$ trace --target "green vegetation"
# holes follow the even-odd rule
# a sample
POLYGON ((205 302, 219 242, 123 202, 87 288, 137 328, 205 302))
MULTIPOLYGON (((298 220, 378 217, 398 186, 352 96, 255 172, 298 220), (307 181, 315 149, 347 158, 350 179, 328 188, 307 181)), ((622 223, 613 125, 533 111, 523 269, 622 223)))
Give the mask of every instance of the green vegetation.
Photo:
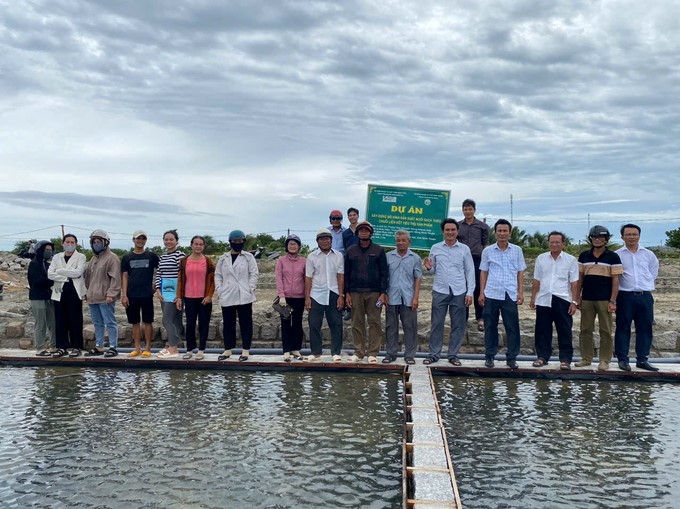
POLYGON ((665 243, 666 246, 674 248, 680 248, 680 227, 672 230, 665 232, 668 238, 665 243))

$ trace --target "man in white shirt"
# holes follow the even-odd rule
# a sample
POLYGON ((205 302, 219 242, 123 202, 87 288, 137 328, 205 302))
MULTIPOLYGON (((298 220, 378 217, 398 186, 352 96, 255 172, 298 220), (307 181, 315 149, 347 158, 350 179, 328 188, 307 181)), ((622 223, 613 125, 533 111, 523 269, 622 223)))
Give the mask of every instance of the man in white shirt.
POLYGON ((308 312, 309 334, 311 353, 304 361, 313 362, 319 360, 322 353, 322 345, 321 328, 324 315, 329 326, 331 337, 331 352, 334 362, 342 362, 341 354, 343 338, 343 331, 341 310, 344 306, 344 260, 343 255, 331 247, 333 239, 330 231, 324 229, 317 232, 316 238, 319 249, 314 251, 308 255, 306 263, 305 292, 305 307, 308 312))
POLYGON ((538 256, 535 263, 530 308, 536 311, 535 334, 535 344, 537 359, 533 363, 533 367, 541 367, 547 364, 552 354, 552 335, 553 323, 557 332, 560 365, 560 369, 570 369, 573 355, 572 333, 573 317, 577 308, 575 298, 579 277, 577 258, 563 251, 566 239, 562 232, 553 231, 548 235, 549 251, 538 256))
POLYGON ((618 360, 619 368, 625 371, 631 371, 628 354, 631 337, 631 324, 635 322, 635 351, 637 360, 636 367, 650 371, 659 371, 648 362, 653 336, 653 306, 654 300, 651 292, 655 291, 655 280, 658 276, 659 264, 657 257, 649 250, 639 245, 641 228, 634 224, 626 224, 621 229, 621 237, 626 245, 616 251, 620 258, 623 266, 623 273, 619 278, 619 290, 616 301, 616 315, 615 354, 618 360))

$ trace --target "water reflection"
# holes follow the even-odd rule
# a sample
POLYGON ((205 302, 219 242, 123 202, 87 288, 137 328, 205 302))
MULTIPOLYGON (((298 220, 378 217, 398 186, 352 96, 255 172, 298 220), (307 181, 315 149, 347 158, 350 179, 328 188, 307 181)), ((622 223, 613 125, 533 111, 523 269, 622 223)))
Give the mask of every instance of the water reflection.
POLYGON ((680 474, 676 460, 680 455, 680 443, 674 430, 680 429, 680 410, 675 403, 678 387, 671 385, 536 380, 538 381, 438 378, 438 393, 464 507, 581 508, 647 508, 676 507, 680 491, 680 474))
POLYGON ((305 508, 336 507, 391 508, 401 504, 401 437, 403 420, 401 378, 338 374, 165 371, 49 368, 0 368, 0 389, 5 407, 0 414, 0 498, 3 508, 45 507, 224 508, 305 508))

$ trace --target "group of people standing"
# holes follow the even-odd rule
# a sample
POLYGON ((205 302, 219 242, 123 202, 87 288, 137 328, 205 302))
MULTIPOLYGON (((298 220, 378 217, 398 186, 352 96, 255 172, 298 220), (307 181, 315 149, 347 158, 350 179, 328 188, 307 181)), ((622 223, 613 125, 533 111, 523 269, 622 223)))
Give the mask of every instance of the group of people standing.
MULTIPOLYGON (((384 339, 387 351, 382 363, 395 362, 399 348, 399 326, 401 322, 405 363, 414 364, 417 350, 417 317, 423 271, 434 275, 428 353, 422 363, 429 365, 441 360, 446 315, 451 319, 447 358, 453 366, 461 366, 459 355, 471 309, 478 329, 484 332, 485 365, 492 369, 498 349, 498 328, 501 315, 507 338, 506 364, 512 369, 519 368, 516 361, 520 348, 519 307, 524 301, 524 275, 526 265, 521 248, 509 242, 513 226, 502 218, 493 225, 496 241, 489 246, 489 226, 475 217, 476 203, 468 198, 462 204, 463 220, 447 218, 441 222, 443 240, 433 245, 424 261, 410 249, 411 234, 403 228, 395 232, 395 250, 388 252, 372 241, 374 227, 367 221, 359 222, 359 209, 348 208, 349 228, 342 227, 343 213, 337 209, 330 212, 330 226, 316 232, 317 248, 303 258, 300 238, 292 233, 284 241, 285 254, 277 260, 275 272, 284 361, 318 362, 322 354, 322 322, 329 324, 332 362, 342 362, 343 318, 351 320, 354 351, 347 361, 375 363, 384 339), (310 355, 302 356, 304 309, 308 312, 310 355), (381 309, 386 309, 385 334, 381 326, 381 309)), ((222 308, 224 349, 218 360, 229 359, 236 345, 238 321, 242 345, 239 361, 248 361, 253 335, 253 305, 259 273, 255 257, 243 249, 246 236, 240 229, 229 233, 229 250, 215 262, 203 253, 206 239, 197 235, 191 239, 189 256, 178 250, 179 237, 175 229, 163 233, 165 252, 160 257, 146 248, 147 236, 141 229, 133 233, 134 248, 120 260, 109 248, 110 237, 100 228, 90 234, 91 261, 77 251, 77 236, 67 233, 62 240, 64 251, 55 255, 52 242, 38 241, 28 272, 30 301, 35 319, 36 355, 79 357, 84 349, 82 300, 86 298, 94 326, 95 346, 84 355, 113 357, 117 355, 118 328, 113 307, 120 297, 133 333, 134 349, 128 356, 151 357, 155 296, 160 302, 168 346, 157 353, 158 358, 204 359, 214 294, 222 308), (185 314, 186 353, 179 353, 185 314), (103 347, 108 333, 109 349, 103 347)), ((652 252, 639 245, 640 227, 629 223, 620 229, 625 246, 615 252, 606 248, 612 234, 599 224, 588 231, 591 248, 576 258, 564 252, 565 234, 554 231, 549 234, 549 251, 537 257, 529 307, 536 311, 535 345, 537 357, 533 367, 546 366, 552 355, 552 327, 557 329, 560 369, 571 369, 573 314, 581 309, 580 347, 582 358, 575 366, 590 366, 594 357, 593 335, 595 319, 599 321, 600 343, 598 370, 607 370, 614 352, 621 370, 631 370, 628 355, 631 337, 631 323, 635 322, 637 368, 657 371, 648 361, 652 338, 654 282, 658 274, 658 261, 652 252), (616 335, 612 339, 612 314, 616 313, 616 335)))

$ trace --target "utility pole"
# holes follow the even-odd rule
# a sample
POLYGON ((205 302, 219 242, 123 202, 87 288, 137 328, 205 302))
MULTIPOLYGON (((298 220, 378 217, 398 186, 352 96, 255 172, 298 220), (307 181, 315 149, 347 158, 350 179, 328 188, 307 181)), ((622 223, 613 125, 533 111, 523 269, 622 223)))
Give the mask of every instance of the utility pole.
POLYGON ((513 200, 513 196, 514 195, 510 194, 510 215, 511 219, 510 220, 511 224, 514 224, 514 213, 513 200))

